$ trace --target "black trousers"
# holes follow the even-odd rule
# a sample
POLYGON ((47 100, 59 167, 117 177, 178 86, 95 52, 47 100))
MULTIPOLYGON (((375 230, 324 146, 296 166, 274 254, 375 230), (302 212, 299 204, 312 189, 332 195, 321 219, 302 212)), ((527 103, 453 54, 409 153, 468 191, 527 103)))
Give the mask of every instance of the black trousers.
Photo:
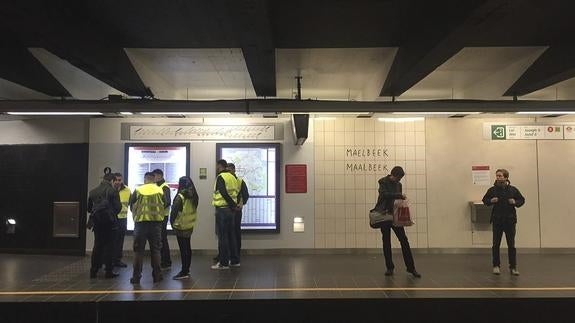
POLYGON ((134 242, 133 247, 134 253, 133 274, 133 278, 139 279, 141 276, 143 264, 144 252, 147 241, 150 246, 152 274, 155 280, 161 277, 160 261, 161 239, 161 228, 162 222, 153 222, 136 222, 134 230, 134 242))
POLYGON ((236 242, 237 252, 238 262, 239 262, 241 250, 241 229, 242 211, 240 210, 238 211, 234 211, 234 227, 236 242))
POLYGON ((94 227, 94 244, 91 257, 91 271, 97 272, 103 264, 105 267, 105 272, 112 272, 113 268, 113 255, 115 243, 116 234, 116 230, 114 230, 110 227, 100 228, 94 227))
POLYGON ((408 240, 403 227, 396 227, 392 225, 392 221, 384 221, 380 229, 382 234, 383 246, 383 252, 386 264, 386 269, 392 270, 395 268, 392 257, 391 238, 391 230, 393 230, 401 245, 402 252, 407 271, 411 272, 415 270, 414 260, 412 254, 408 240))
POLYGON ((192 249, 191 248, 191 237, 177 237, 177 241, 179 246, 180 253, 182 265, 181 272, 187 274, 189 273, 191 264, 192 249))
POLYGON ((171 265, 172 263, 170 255, 170 250, 168 242, 167 233, 167 225, 169 218, 169 216, 165 216, 163 222, 162 221, 161 236, 161 243, 162 241, 161 251, 160 256, 161 254, 161 260, 160 262, 162 267, 172 266, 171 265))
POLYGON ((120 262, 123 256, 123 251, 124 241, 125 235, 127 231, 127 218, 121 218, 123 219, 118 219, 118 229, 116 233, 115 248, 113 260, 114 265, 115 264, 120 262))
POLYGON ((509 221, 505 221, 502 223, 493 223, 493 237, 492 256, 492 260, 493 266, 500 266, 500 246, 502 238, 503 233, 505 233, 506 240, 508 248, 508 254, 509 264, 510 268, 516 268, 517 265, 516 258, 515 237, 516 233, 516 223, 510 223, 509 221))

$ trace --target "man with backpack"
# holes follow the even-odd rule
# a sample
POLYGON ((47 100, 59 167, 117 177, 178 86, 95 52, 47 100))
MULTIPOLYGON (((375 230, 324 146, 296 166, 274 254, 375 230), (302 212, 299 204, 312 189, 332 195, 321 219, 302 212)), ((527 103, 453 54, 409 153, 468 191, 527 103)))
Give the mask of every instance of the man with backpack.
POLYGON ((90 215, 89 223, 94 232, 94 244, 92 252, 91 261, 90 278, 96 278, 98 271, 103 263, 105 266, 105 278, 113 278, 119 275, 113 272, 113 258, 114 244, 118 227, 118 220, 117 215, 122 209, 118 192, 112 185, 115 178, 114 174, 107 173, 100 184, 89 192, 88 203, 88 211, 90 215))

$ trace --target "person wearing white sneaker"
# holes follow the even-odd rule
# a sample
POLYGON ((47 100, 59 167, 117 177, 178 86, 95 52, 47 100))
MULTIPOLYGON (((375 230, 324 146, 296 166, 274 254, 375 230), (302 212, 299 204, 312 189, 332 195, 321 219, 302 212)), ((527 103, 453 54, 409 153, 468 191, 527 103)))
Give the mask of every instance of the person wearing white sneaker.
POLYGON ((525 203, 525 199, 517 188, 511 185, 509 179, 509 172, 505 169, 498 169, 496 172, 496 180, 494 184, 485 194, 482 201, 487 206, 492 206, 491 220, 493 228, 492 263, 494 268, 493 272, 495 275, 495 267, 500 268, 500 246, 503 233, 505 234, 508 250, 509 265, 512 275, 518 275, 519 273, 516 268, 517 264, 516 255, 515 241, 517 217, 516 208, 520 207, 525 203))
POLYGON ((216 165, 216 169, 218 173, 213 193, 213 199, 212 204, 215 208, 216 222, 216 228, 218 240, 218 263, 210 267, 213 269, 229 269, 230 259, 233 264, 239 263, 237 252, 236 239, 234 229, 234 211, 237 207, 237 200, 239 189, 238 182, 233 174, 227 170, 227 161, 222 159, 217 161, 216 165))
POLYGON ((191 249, 191 236, 193 232, 197 217, 197 207, 199 203, 199 197, 194 184, 191 178, 187 176, 179 177, 178 192, 173 200, 170 217, 170 223, 174 229, 179 247, 182 265, 181 270, 173 279, 177 280, 182 279, 189 278, 189 274, 191 263, 192 250, 191 249))
POLYGON ((493 269, 493 271, 492 271, 494 275, 500 275, 500 267, 498 266, 494 266, 493 269))

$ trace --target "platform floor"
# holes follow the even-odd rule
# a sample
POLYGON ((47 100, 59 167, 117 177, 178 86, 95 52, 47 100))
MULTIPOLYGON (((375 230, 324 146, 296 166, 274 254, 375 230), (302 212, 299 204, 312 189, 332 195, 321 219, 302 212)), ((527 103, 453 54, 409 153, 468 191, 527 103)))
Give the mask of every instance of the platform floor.
POLYGON ((511 276, 504 266, 500 276, 491 275, 490 255, 486 254, 416 254, 415 259, 418 270, 424 277, 417 279, 406 273, 400 254, 397 250, 394 260, 396 268, 395 275, 391 277, 384 276, 385 267, 383 256, 377 255, 287 255, 243 256, 241 267, 228 270, 210 270, 211 256, 192 256, 191 279, 176 281, 171 279, 179 270, 180 260, 174 257, 172 269, 164 272, 164 281, 152 284, 148 257, 140 286, 133 286, 128 282, 131 275, 131 258, 124 259, 130 267, 118 269, 120 276, 114 279, 103 279, 103 271, 97 279, 90 279, 88 273, 90 265, 89 257, 19 255, 2 254, 0 264, 0 302, 74 302, 190 300, 317 299, 454 298, 575 298, 575 255, 565 254, 518 254, 520 276, 511 276))

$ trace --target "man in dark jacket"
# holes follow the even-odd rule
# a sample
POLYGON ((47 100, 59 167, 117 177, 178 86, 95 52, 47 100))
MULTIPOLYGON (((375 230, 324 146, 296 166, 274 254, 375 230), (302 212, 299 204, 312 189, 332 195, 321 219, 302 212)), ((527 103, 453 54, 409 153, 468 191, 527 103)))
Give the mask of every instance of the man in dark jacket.
MULTIPOLYGON (((387 269, 384 275, 389 276, 393 275, 394 269, 394 264, 392 259, 391 240, 391 230, 393 230, 401 245, 402 252, 407 271, 417 278, 422 276, 416 271, 412 254, 408 240, 403 227, 396 227, 392 225, 392 221, 383 221, 380 228, 382 234, 383 246, 383 251, 387 269)), ((400 181, 405 174, 403 168, 399 166, 395 166, 387 176, 379 179, 378 200, 375 209, 383 213, 393 213, 394 209, 394 203, 396 199, 404 199, 407 197, 402 192, 402 185, 400 181)))
POLYGON ((170 188, 166 182, 164 178, 164 172, 160 169, 156 169, 152 172, 155 176, 155 180, 157 185, 162 188, 164 195, 163 195, 165 202, 164 219, 162 223, 162 228, 161 237, 162 241, 161 254, 161 268, 164 270, 170 269, 172 263, 170 253, 170 249, 168 241, 168 237, 167 226, 169 220, 170 208, 172 202, 171 197, 171 192, 170 188))
POLYGON ((493 241, 492 252, 493 274, 500 275, 500 245, 503 233, 505 233, 508 249, 508 255, 511 274, 516 276, 520 275, 517 269, 515 241, 517 216, 516 213, 516 208, 521 206, 526 202, 518 189, 510 184, 509 177, 509 172, 505 169, 498 169, 496 172, 496 180, 493 187, 489 188, 482 200, 485 205, 489 206, 493 206, 492 210, 491 221, 493 225, 493 241))
POLYGON ((97 273, 103 263, 105 266, 105 278, 113 278, 119 276, 113 270, 113 257, 114 245, 118 223, 117 215, 121 209, 121 204, 119 195, 117 190, 113 187, 112 182, 115 178, 114 174, 108 173, 104 177, 100 185, 89 192, 88 203, 88 211, 90 215, 89 223, 92 223, 94 234, 94 246, 92 251, 90 275, 91 278, 96 278, 97 273))

